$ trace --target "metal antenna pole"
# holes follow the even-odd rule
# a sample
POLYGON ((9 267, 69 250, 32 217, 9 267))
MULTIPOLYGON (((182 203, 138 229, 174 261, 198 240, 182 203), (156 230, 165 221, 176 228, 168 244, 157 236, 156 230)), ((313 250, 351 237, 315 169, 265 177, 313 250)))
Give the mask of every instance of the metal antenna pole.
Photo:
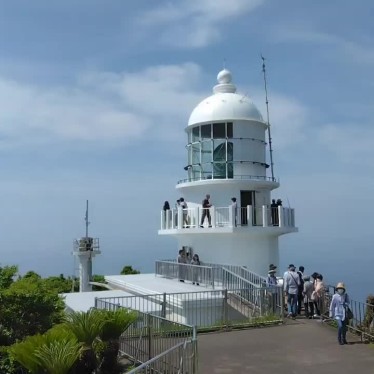
POLYGON ((269 144, 270 162, 272 180, 274 181, 274 171, 273 154, 272 143, 271 132, 271 128, 269 114, 269 105, 268 98, 267 85, 266 74, 265 63, 265 59, 261 54, 262 62, 263 60, 262 68, 264 80, 265 93, 266 99, 267 118, 268 130, 268 140, 269 144))
POLYGON ((89 224, 88 217, 88 200, 86 200, 86 212, 85 216, 86 228, 86 238, 88 238, 88 228, 89 224))

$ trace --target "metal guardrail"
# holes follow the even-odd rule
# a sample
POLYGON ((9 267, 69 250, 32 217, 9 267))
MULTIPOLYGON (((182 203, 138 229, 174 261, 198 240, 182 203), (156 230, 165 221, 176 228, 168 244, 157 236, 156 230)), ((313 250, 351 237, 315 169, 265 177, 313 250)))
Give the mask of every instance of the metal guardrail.
MULTIPOLYGON (((197 373, 197 348, 196 327, 176 322, 171 321, 161 317, 147 313, 136 311, 137 315, 136 319, 126 330, 121 336, 119 340, 119 353, 125 356, 136 364, 142 364, 129 372, 133 373, 197 373)), ((121 298, 109 298, 113 300, 95 299, 96 309, 116 310, 122 307, 119 302, 121 298)))
POLYGON ((196 326, 199 330, 210 329, 218 329, 225 328, 229 326, 249 326, 261 322, 261 320, 268 321, 283 320, 283 313, 284 301, 282 295, 282 289, 278 287, 267 288, 245 287, 246 288, 214 290, 194 292, 178 293, 168 293, 148 295, 110 298, 111 297, 97 299, 97 308, 107 308, 113 305, 126 305, 131 309, 135 309, 141 305, 143 313, 151 312, 152 305, 157 302, 160 307, 160 313, 163 318, 172 322, 196 326))
POLYGON ((173 373, 180 374, 184 373, 192 374, 197 373, 197 352, 196 341, 188 341, 182 342, 171 348, 150 360, 127 372, 128 374, 143 373, 173 373), (192 356, 195 359, 191 359, 192 356))
POLYGON ((155 274, 161 276, 168 278, 181 280, 186 281, 207 287, 212 287, 214 290, 214 272, 213 268, 209 266, 195 265, 188 264, 178 263, 174 261, 155 261, 155 274))

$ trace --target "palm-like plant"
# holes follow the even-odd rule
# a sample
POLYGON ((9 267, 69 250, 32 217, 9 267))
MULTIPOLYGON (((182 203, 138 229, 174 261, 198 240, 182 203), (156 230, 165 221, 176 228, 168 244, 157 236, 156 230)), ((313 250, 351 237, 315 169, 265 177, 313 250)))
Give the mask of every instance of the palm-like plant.
POLYGON ((55 328, 43 335, 38 334, 27 338, 22 343, 17 343, 10 347, 9 351, 11 356, 23 366, 32 374, 39 374, 43 373, 56 374, 67 374, 76 362, 81 354, 81 345, 71 333, 60 328, 55 328))
POLYGON ((38 334, 33 336, 28 337, 23 341, 19 343, 12 345, 9 349, 9 353, 12 358, 18 362, 24 367, 32 374, 39 374, 43 372, 41 363, 39 358, 35 356, 35 351, 39 349, 45 342, 45 336, 38 334))
POLYGON ((100 334, 100 339, 106 344, 102 356, 102 360, 100 368, 100 372, 103 374, 110 374, 118 372, 118 360, 117 362, 119 347, 119 339, 121 335, 137 318, 136 313, 124 309, 120 309, 115 311, 109 311, 101 310, 97 311, 99 317, 104 322, 102 330, 100 334))
POLYGON ((43 344, 40 348, 36 350, 35 355, 38 360, 43 368, 50 374, 68 374, 70 370, 74 365, 77 361, 81 354, 82 345, 74 339, 63 339, 61 340, 55 340, 49 344, 43 344))
POLYGON ((74 334, 77 340, 83 344, 83 348, 80 359, 75 370, 81 374, 90 374, 97 368, 98 364, 94 348, 95 343, 101 333, 104 323, 103 319, 99 317, 98 311, 92 310, 85 313, 81 312, 75 312, 68 315, 64 324, 63 325, 67 330, 74 334))

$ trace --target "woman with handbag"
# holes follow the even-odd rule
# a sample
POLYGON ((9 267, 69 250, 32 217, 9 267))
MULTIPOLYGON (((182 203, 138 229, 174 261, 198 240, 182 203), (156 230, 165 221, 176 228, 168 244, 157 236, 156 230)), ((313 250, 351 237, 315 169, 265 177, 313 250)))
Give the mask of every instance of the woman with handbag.
POLYGON ((350 302, 348 294, 346 293, 346 289, 344 283, 339 282, 336 287, 336 292, 333 296, 330 305, 329 312, 329 316, 337 321, 338 327, 338 340, 340 345, 347 344, 346 335, 347 329, 347 325, 349 321, 349 317, 348 314, 351 314, 349 307, 350 302))

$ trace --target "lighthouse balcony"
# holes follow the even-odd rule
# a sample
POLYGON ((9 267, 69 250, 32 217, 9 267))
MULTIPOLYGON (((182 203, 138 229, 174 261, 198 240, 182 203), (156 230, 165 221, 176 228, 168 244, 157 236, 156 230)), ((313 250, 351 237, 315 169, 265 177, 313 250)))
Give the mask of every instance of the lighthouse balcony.
POLYGON ((250 205, 236 209, 232 205, 225 207, 212 207, 208 209, 197 207, 184 209, 180 208, 161 211, 161 227, 158 234, 164 234, 209 233, 215 232, 228 233, 241 230, 249 230, 272 232, 276 235, 297 231, 295 224, 295 209, 281 206, 274 208, 264 205, 260 207, 254 207, 250 205))
POLYGON ((90 256, 101 253, 100 249, 99 238, 85 237, 81 237, 83 238, 76 239, 74 240, 73 245, 73 254, 81 256, 90 256))

